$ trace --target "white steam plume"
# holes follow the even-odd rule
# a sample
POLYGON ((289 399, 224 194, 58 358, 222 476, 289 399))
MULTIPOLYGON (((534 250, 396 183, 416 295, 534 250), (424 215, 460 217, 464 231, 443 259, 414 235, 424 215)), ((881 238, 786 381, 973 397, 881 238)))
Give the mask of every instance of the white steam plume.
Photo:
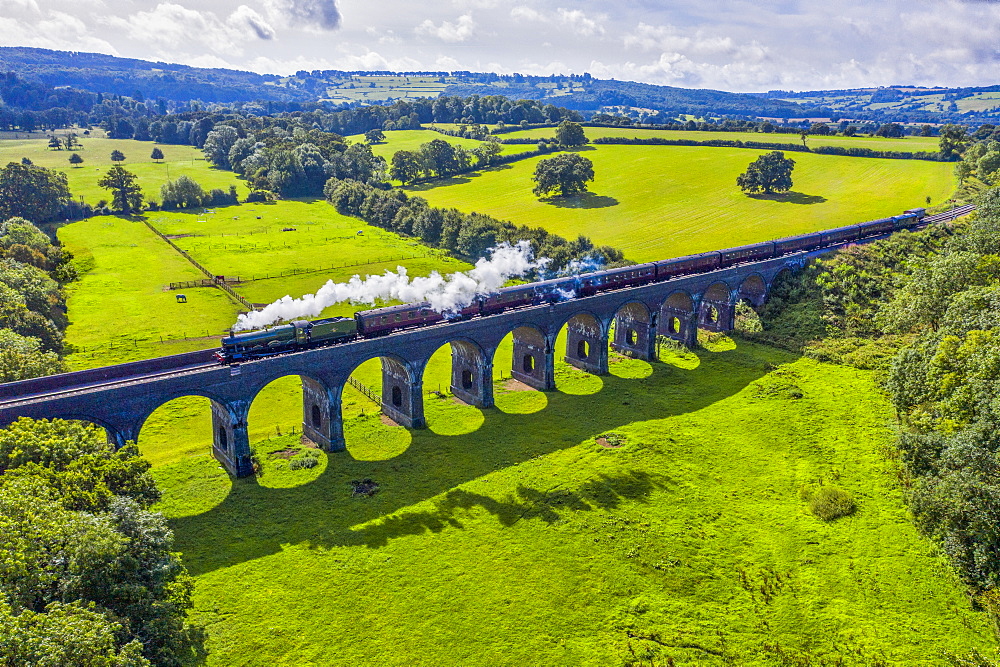
POLYGON ((428 301, 433 309, 441 313, 457 311, 471 304, 476 295, 490 293, 500 288, 510 278, 522 275, 533 269, 543 268, 549 261, 546 257, 535 261, 528 241, 521 241, 514 245, 503 243, 491 249, 489 258, 480 258, 473 269, 444 276, 435 271, 426 277, 409 278, 405 267, 397 267, 396 272, 387 271, 382 275, 370 275, 362 280, 358 274, 343 283, 326 282, 316 293, 294 298, 287 295, 260 310, 240 315, 234 327, 238 331, 263 327, 279 321, 318 316, 326 307, 343 302, 373 304, 377 300, 397 300, 406 303, 428 301))

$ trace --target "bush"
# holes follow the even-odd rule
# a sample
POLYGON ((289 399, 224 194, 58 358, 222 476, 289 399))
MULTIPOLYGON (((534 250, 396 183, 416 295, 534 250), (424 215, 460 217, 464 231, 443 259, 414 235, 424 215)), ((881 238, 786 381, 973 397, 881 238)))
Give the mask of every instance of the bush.
POLYGON ((838 518, 851 515, 855 512, 857 507, 852 495, 846 491, 834 486, 823 486, 809 501, 810 512, 824 521, 832 521, 838 518))
POLYGON ((315 467, 319 464, 318 453, 314 452, 307 452, 300 458, 293 458, 289 463, 289 470, 310 469, 315 467))

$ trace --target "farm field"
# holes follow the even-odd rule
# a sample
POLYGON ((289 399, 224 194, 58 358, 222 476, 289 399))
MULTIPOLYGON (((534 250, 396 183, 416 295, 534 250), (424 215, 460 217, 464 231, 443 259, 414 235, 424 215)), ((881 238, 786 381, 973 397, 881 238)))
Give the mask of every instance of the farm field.
MULTIPOLYGON (((585 134, 591 140, 601 137, 650 138, 703 141, 719 140, 801 144, 799 134, 760 133, 752 132, 726 132, 662 130, 620 127, 584 127, 585 134)), ((811 147, 826 146, 854 147, 881 150, 921 152, 938 152, 939 137, 926 137, 910 136, 901 138, 859 137, 808 135, 806 144, 811 147)), ((526 138, 537 139, 554 137, 555 128, 538 128, 513 132, 497 136, 500 138, 526 138)))
POLYGON ((763 151, 710 147, 601 145, 583 148, 580 153, 593 161, 596 177, 588 193, 564 199, 539 200, 532 192, 532 174, 540 156, 485 171, 406 188, 436 206, 451 207, 538 226, 571 239, 582 233, 597 243, 619 247, 632 261, 649 261, 825 229, 896 214, 910 207, 940 204, 952 193, 955 183, 951 164, 910 160, 869 159, 799 153, 789 154, 796 162, 793 191, 785 196, 747 197, 736 186, 736 177, 763 151))
MULTIPOLYGON (((612 354, 610 376, 592 377, 561 362, 564 334, 557 341, 556 392, 527 391, 509 380, 510 344, 502 345, 493 363, 497 408, 482 410, 459 403, 448 394, 451 349, 441 347, 424 371, 427 430, 407 430, 380 418, 376 404, 349 386, 342 397, 348 452, 320 456, 318 467, 292 471, 289 457, 301 457, 301 383, 295 375, 274 381, 254 399, 248 420, 250 438, 265 467, 261 477, 232 481, 209 455, 211 423, 206 399, 189 397, 168 401, 148 419, 138 441, 165 496, 157 508, 167 515, 196 584, 194 621, 206 629, 206 665, 630 665, 817 664, 842 658, 845 664, 944 664, 943 656, 995 644, 985 613, 972 611, 959 583, 929 541, 918 535, 905 510, 892 456, 893 414, 870 373, 815 362, 760 345, 716 336, 694 354, 665 348, 661 362, 646 363, 612 354), (834 483, 858 499, 859 513, 826 525, 808 513, 806 497, 820 485, 834 483), (351 497, 352 482, 368 478, 380 486, 372 497, 351 497)), ((68 341, 84 350, 68 357, 75 369, 213 346, 240 308, 215 288, 187 288, 188 304, 177 304, 167 282, 200 279, 200 273, 140 221, 107 216, 60 226, 59 237, 75 254, 84 277, 70 288, 68 341)), ((246 276, 287 275, 241 283, 236 289, 254 303, 313 291, 325 281, 405 266, 416 275, 468 266, 337 212, 322 200, 217 208, 214 213, 150 213, 146 219, 215 273, 246 276), (287 272, 330 264, 331 271, 292 275, 287 272), (399 254, 420 256, 399 261, 382 261, 399 254)), ((667 180, 668 167, 708 180, 727 149, 702 148, 661 162, 662 149, 607 146, 584 152, 598 163, 594 197, 610 182, 621 202, 606 207, 621 220, 631 220, 642 194, 626 173, 604 181, 614 166, 655 163, 661 181, 679 192, 681 174, 667 180)), ((902 161, 858 160, 815 182, 852 196, 863 191, 851 178, 890 178, 894 165, 947 166, 902 161)), ((517 164, 421 191, 429 198, 504 177, 510 200, 521 201, 534 161, 517 164)), ((359 365, 353 377, 379 390, 379 361, 359 365)), ((687 232, 716 245, 724 225, 704 222, 687 232)), ((537 207, 509 217, 518 223, 549 225, 533 213, 556 208, 534 202, 537 207)), ((755 152, 735 149, 725 164, 742 169, 755 152)), ((204 184, 211 169, 199 159, 191 176, 204 184)), ((812 211, 823 204, 750 202, 812 211)), ((869 211, 880 199, 839 204, 869 211)), ((348 314, 356 307, 342 304, 323 314, 348 314)), ((699 183, 690 197, 705 197, 710 185, 699 183)), ((612 227, 610 216, 580 224, 612 227)), ((481 201, 494 206, 502 197, 492 192, 481 201)))
MULTIPOLYGON (((420 130, 394 130, 384 132, 386 141, 371 145, 373 153, 382 157, 391 165, 392 156, 399 150, 418 151, 421 145, 436 139, 444 140, 451 144, 461 146, 469 151, 484 143, 478 140, 450 136, 426 129, 420 130)), ((502 145, 502 154, 513 154, 532 150, 536 146, 529 144, 502 145)), ((360 143, 365 142, 364 134, 346 136, 351 143, 360 143)))
POLYGON ((71 192, 77 200, 83 196, 86 203, 95 204, 101 200, 110 200, 109 192, 96 184, 114 163, 109 159, 112 150, 120 150, 127 158, 121 165, 136 174, 147 198, 160 200, 160 187, 169 180, 175 180, 183 174, 193 178, 207 191, 216 188, 227 189, 235 183, 242 198, 249 191, 233 172, 217 170, 206 162, 201 150, 192 146, 174 145, 123 139, 110 139, 99 136, 85 137, 78 133, 82 147, 72 151, 48 149, 46 134, 37 131, 31 139, 0 139, 0 164, 20 161, 22 157, 28 157, 38 166, 62 170, 67 174, 71 192), (69 156, 76 151, 85 160, 79 167, 72 167, 68 162, 69 156), (149 157, 154 147, 160 148, 165 156, 162 162, 156 163, 149 157))
POLYGON ((591 377, 559 363, 556 392, 508 391, 498 382, 498 408, 483 411, 442 399, 428 400, 428 431, 383 427, 399 435, 367 441, 356 434, 378 420, 372 413, 348 419, 349 452, 325 456, 313 470, 291 470, 285 457, 300 448, 295 434, 257 443, 266 471, 261 478, 231 481, 205 453, 155 468, 178 546, 197 581, 195 620, 207 629, 207 664, 428 665, 624 665, 643 664, 716 665, 818 664, 842 658, 845 664, 942 665, 945 653, 987 648, 993 640, 984 615, 970 610, 946 564, 912 526, 901 503, 894 463, 884 457, 892 446, 891 410, 875 389, 871 374, 796 358, 784 352, 741 342, 649 363, 614 357, 610 377, 591 377), (804 497, 821 483, 834 483, 856 495, 858 514, 826 525, 807 512, 804 497), (367 479, 380 485, 373 497, 351 497, 351 481, 367 479), (609 432, 620 447, 607 449, 594 439, 609 432))

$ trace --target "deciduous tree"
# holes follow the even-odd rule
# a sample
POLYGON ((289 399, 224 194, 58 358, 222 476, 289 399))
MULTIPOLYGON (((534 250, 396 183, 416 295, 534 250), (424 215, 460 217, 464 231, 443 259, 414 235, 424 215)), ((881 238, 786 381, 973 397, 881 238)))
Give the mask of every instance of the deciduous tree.
POLYGON ((71 195, 65 173, 29 164, 11 162, 0 171, 0 220, 17 216, 36 222, 46 222, 54 219, 71 195))
POLYGON ((143 194, 136 175, 126 170, 122 166, 115 165, 98 182, 99 186, 110 191, 112 195, 112 205, 114 209, 126 214, 140 211, 143 203, 143 194))
POLYGON ((111 152, 110 158, 112 162, 118 163, 125 161, 126 157, 122 151, 116 149, 111 152))
POLYGON ((164 155, 162 151, 159 147, 154 147, 152 151, 150 156, 153 160, 158 162, 164 160, 164 155))
POLYGON ((583 127, 578 123, 567 120, 563 120, 559 124, 556 130, 556 139, 559 144, 565 146, 579 146, 588 143, 583 127))
POLYGON ((68 159, 71 165, 78 166, 84 162, 83 158, 77 153, 73 153, 68 159))
POLYGON ((760 156, 751 163, 746 171, 737 178, 737 185, 747 194, 783 192, 790 190, 793 185, 791 175, 796 161, 785 157, 782 151, 773 151, 760 156))
POLYGON ((593 181, 595 177, 592 161, 575 153, 568 153, 539 161, 534 172, 533 180, 536 184, 533 191, 536 196, 544 196, 554 191, 558 191, 559 196, 566 196, 586 191, 588 182, 593 181))

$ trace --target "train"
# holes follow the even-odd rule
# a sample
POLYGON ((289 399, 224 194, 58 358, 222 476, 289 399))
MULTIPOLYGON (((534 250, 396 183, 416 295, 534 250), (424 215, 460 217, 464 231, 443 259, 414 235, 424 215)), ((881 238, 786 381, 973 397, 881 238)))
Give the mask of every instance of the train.
POLYGON ((594 295, 602 292, 659 282, 683 276, 713 271, 745 263, 761 261, 785 255, 841 245, 915 227, 927 215, 924 208, 907 210, 900 215, 818 232, 654 262, 592 272, 502 288, 493 293, 477 296, 472 303, 458 311, 445 314, 434 310, 428 302, 404 304, 356 312, 353 317, 338 317, 297 321, 260 330, 237 334, 233 331, 222 339, 221 348, 215 355, 217 361, 223 364, 237 363, 300 350, 322 347, 355 339, 382 336, 398 331, 442 322, 494 315, 512 309, 594 295))

